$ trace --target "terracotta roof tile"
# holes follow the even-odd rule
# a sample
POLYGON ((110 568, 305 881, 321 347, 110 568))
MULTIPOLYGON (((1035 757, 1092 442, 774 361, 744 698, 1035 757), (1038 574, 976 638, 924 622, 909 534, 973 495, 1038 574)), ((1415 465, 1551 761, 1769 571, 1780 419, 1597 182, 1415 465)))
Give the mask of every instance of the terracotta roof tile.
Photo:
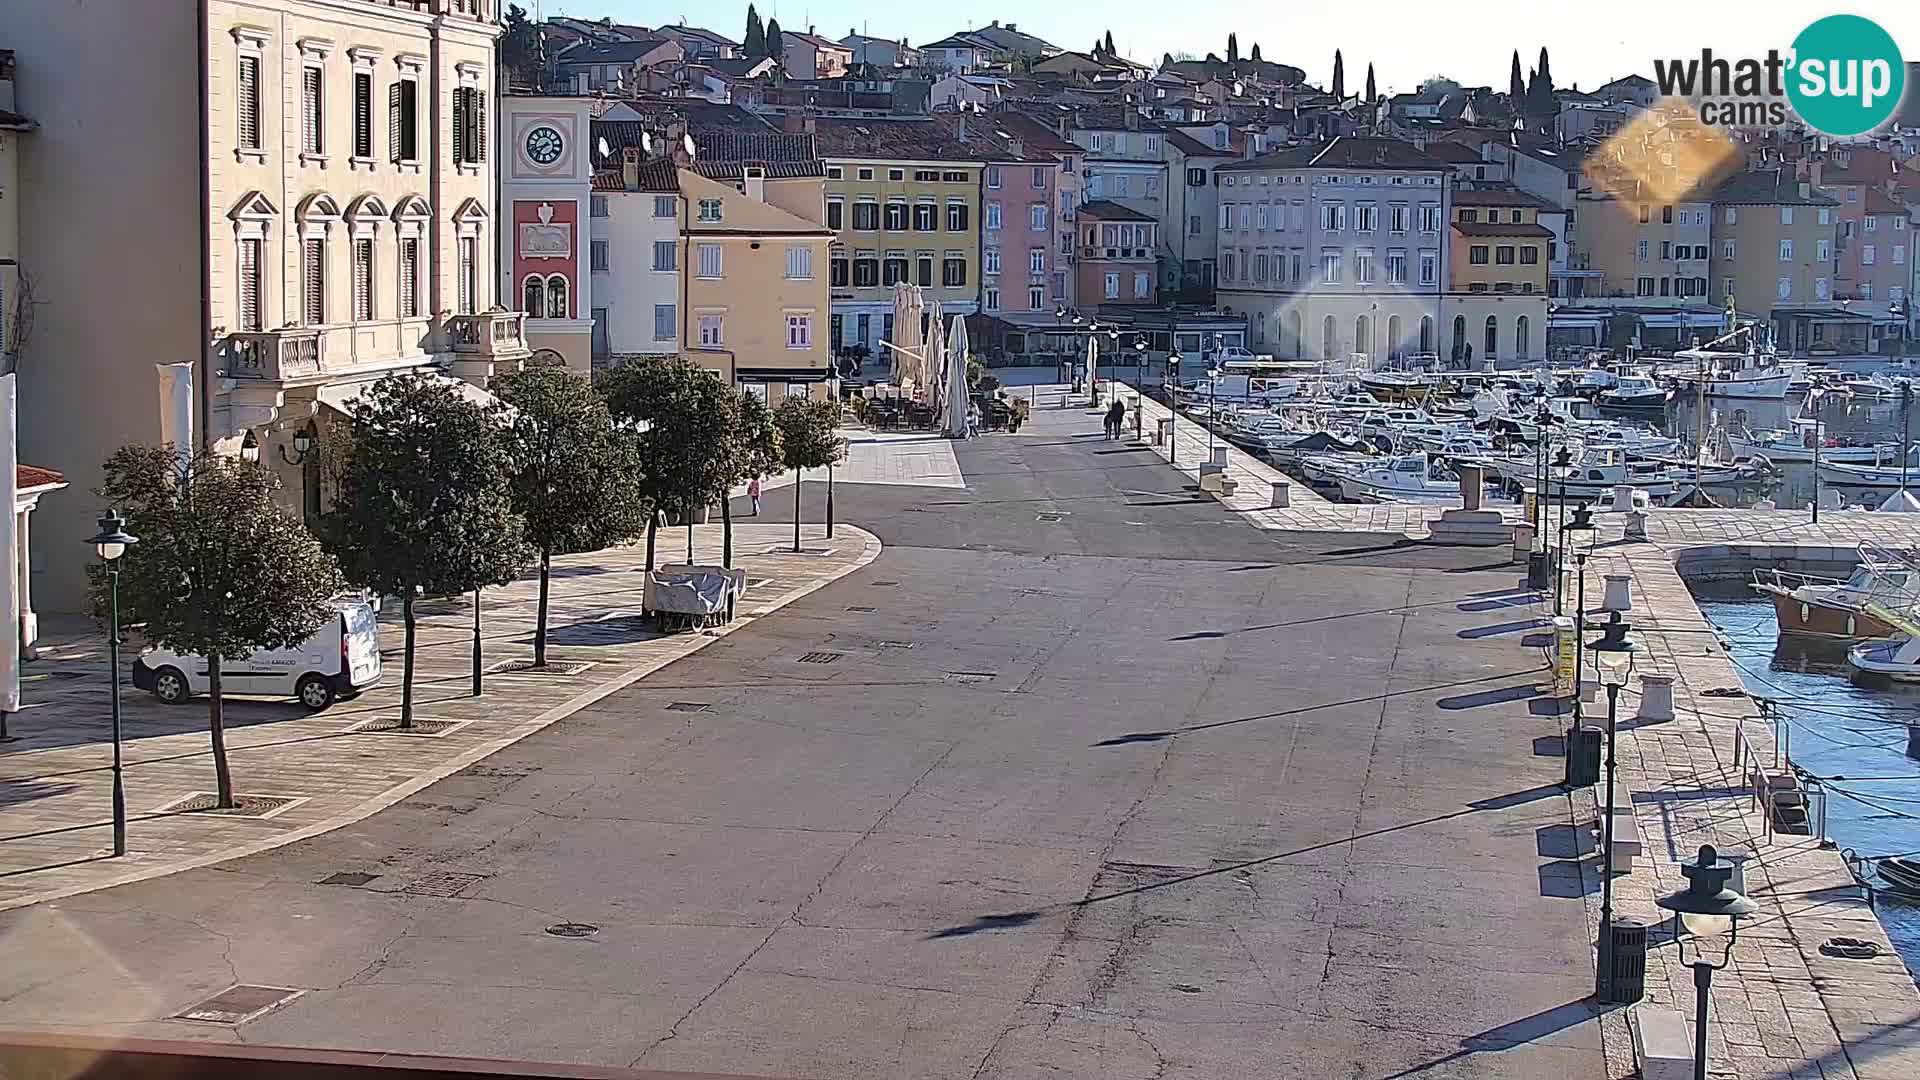
POLYGON ((1456 221, 1451 223, 1453 230, 1467 236, 1548 238, 1554 235, 1549 229, 1538 224, 1493 223, 1456 221))
POLYGON ((1150 215, 1110 200, 1099 199, 1087 202, 1081 206, 1077 212, 1080 216, 1106 221, 1143 221, 1150 222, 1157 219, 1150 215))
MULTIPOLYGON (((816 119, 815 141, 822 158, 848 160, 913 160, 962 162, 979 161, 985 146, 976 140, 974 145, 961 144, 949 129, 931 119, 883 119, 820 117, 816 119)), ((983 124, 987 118, 975 117, 969 123, 976 125, 983 124)))
POLYGON ((19 463, 16 467, 16 487, 22 490, 64 484, 66 480, 63 474, 54 470, 19 463))

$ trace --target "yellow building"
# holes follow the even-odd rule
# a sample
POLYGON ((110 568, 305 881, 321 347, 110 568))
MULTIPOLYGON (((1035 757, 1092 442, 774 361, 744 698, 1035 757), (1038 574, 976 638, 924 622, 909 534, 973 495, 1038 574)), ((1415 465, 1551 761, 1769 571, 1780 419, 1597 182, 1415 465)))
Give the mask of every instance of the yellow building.
POLYGON ((686 167, 679 170, 683 286, 685 290, 683 338, 687 355, 734 383, 765 384, 770 400, 777 401, 799 384, 822 383, 831 370, 826 320, 829 310, 827 267, 831 231, 826 228, 823 180, 817 175, 768 180, 764 167, 740 166, 738 184, 712 179, 686 167))
POLYGON ((1704 194, 1694 193, 1676 201, 1660 202, 1638 182, 1614 177, 1578 192, 1575 259, 1604 274, 1597 296, 1631 300, 1636 308, 1663 308, 1704 307, 1710 304, 1708 281, 1710 204, 1704 194))
POLYGON ((1537 217, 1549 204, 1525 192, 1507 189, 1454 189, 1451 207, 1448 283, 1442 303, 1442 318, 1452 350, 1447 360, 1455 366, 1525 365, 1545 357, 1548 314, 1548 270, 1554 256, 1554 235, 1537 217))
POLYGON ((976 131, 970 146, 966 120, 948 117, 901 120, 890 119, 789 117, 791 126, 811 125, 826 172, 826 225, 836 235, 828 272, 832 299, 830 339, 834 349, 863 345, 878 359, 879 341, 892 338, 893 285, 907 280, 921 286, 929 303, 938 300, 946 316, 977 312, 982 273, 980 240, 983 155, 990 152, 976 131))
POLYGON ((1730 297, 1740 312, 1766 319, 1770 314, 1782 322, 1781 342, 1792 342, 1790 311, 1833 309, 1838 201, 1822 194, 1784 168, 1740 173, 1726 180, 1713 194, 1710 264, 1711 300, 1716 307, 1725 307, 1730 297))

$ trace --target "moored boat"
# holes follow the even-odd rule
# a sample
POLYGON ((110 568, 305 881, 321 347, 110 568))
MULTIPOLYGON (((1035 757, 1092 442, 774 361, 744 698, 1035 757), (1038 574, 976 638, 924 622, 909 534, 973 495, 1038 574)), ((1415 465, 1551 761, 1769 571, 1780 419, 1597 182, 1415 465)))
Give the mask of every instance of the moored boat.
POLYGON ((1775 568, 1758 569, 1750 587, 1771 599, 1780 632, 1852 640, 1884 638, 1894 634, 1898 628, 1868 612, 1870 602, 1889 607, 1910 606, 1919 577, 1910 565, 1866 557, 1864 562, 1845 580, 1793 573, 1775 568))

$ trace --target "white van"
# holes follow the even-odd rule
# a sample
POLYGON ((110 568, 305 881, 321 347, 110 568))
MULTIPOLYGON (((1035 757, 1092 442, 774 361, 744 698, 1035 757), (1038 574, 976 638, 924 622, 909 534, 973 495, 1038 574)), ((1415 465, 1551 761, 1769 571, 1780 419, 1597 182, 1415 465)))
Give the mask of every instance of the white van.
MULTIPOLYGON (((293 648, 257 651, 244 659, 222 663, 222 693, 294 698, 311 711, 322 711, 341 698, 350 698, 378 682, 382 670, 374 608, 362 600, 335 600, 336 616, 303 642, 293 648)), ((132 683, 167 704, 180 704, 209 690, 207 663, 203 657, 182 655, 155 647, 144 652, 133 664, 132 683)))

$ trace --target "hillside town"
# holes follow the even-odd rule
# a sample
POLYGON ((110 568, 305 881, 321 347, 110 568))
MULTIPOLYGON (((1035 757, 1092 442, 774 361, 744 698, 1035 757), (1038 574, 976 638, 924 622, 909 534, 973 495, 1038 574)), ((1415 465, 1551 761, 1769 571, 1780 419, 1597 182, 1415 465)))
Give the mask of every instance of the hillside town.
POLYGON ((1664 60, 1590 86, 1560 79, 1570 39, 1508 26, 1503 80, 1390 70, 1366 43, 1294 33, 1282 8, 1199 52, 1117 47, 1111 28, 955 10, 946 37, 908 41, 878 8, 854 28, 714 5, 654 26, 618 21, 639 5, 482 0, 40 0, 0 4, 0 502, 0 850, 0 1076, 790 1078, 1530 1077, 1911 1080, 1919 1068, 1920 773, 1920 458, 1911 406, 1920 332, 1920 69, 1865 15, 1844 26, 1890 111, 1849 135, 1791 93, 1745 103, 1706 51, 1678 94, 1664 60))

